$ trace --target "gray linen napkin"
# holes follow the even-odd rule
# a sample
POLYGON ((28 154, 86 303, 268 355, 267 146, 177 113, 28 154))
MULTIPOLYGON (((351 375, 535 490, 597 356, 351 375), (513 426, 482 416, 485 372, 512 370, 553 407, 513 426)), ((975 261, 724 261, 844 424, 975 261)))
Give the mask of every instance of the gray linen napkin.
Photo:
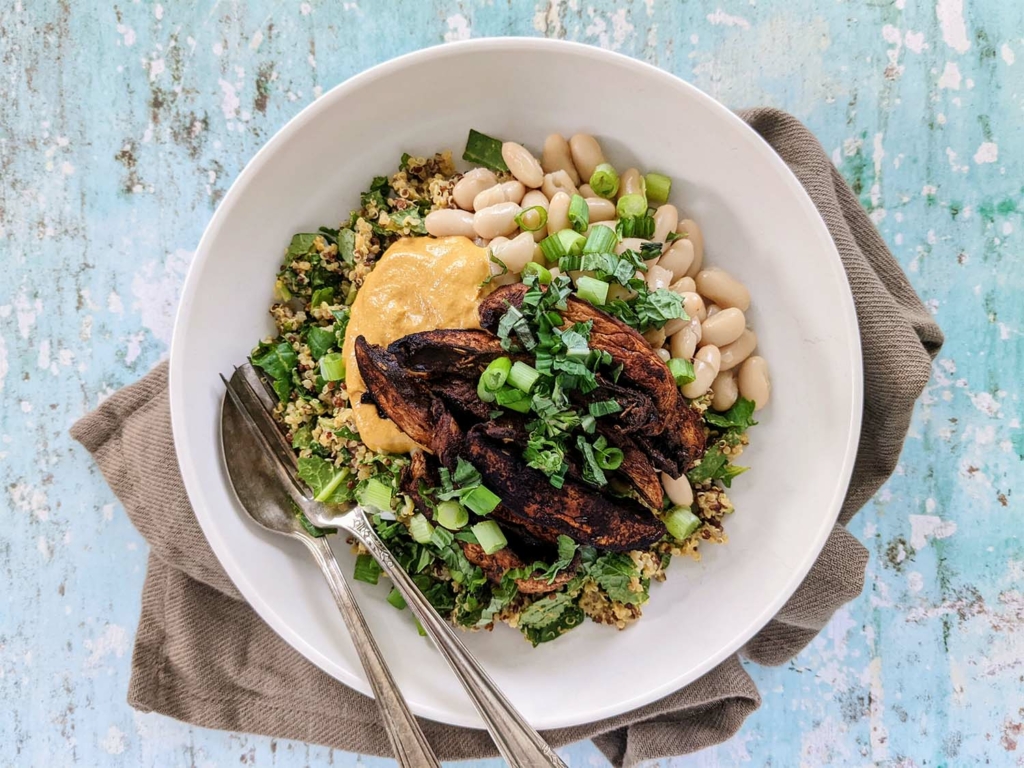
MULTIPOLYGON (((335 681, 288 646, 245 603, 209 547, 193 514, 177 468, 170 423, 166 364, 161 364, 142 380, 118 392, 72 427, 72 436, 87 448, 151 549, 132 663, 129 703, 138 710, 157 712, 202 726, 314 742, 349 751, 386 755, 390 750, 373 701, 335 681)), ((744 649, 745 656, 761 664, 782 664, 804 648, 840 606, 860 593, 868 551, 843 527, 891 473, 896 464, 916 400, 930 375, 930 363, 942 344, 942 335, 857 201, 812 134, 793 117, 775 109, 755 109, 739 113, 791 167, 813 199, 838 248, 856 301, 863 346, 865 381, 863 430, 851 484, 837 524, 813 570, 783 609, 744 649)), ((652 704, 614 718, 544 734, 556 746, 590 737, 615 765, 631 766, 649 759, 692 752, 727 740, 760 704, 760 695, 735 655, 696 682, 652 704)), ((423 721, 425 732, 442 759, 463 759, 496 754, 486 732, 423 721)))

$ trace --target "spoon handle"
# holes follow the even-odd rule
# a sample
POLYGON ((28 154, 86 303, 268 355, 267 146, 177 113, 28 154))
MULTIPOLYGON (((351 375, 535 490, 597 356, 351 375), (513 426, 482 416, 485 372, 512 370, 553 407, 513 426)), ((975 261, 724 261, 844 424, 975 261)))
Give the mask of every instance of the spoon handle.
POLYGON ((483 718, 493 741, 504 758, 512 768, 539 768, 543 766, 566 767, 563 762, 536 730, 532 728, 505 697, 466 648, 451 627, 430 604, 408 574, 393 558, 368 521, 362 509, 357 507, 344 516, 342 524, 366 547, 392 580, 394 585, 417 617, 425 630, 457 676, 483 718))
POLYGON ((400 766, 411 768, 439 768, 440 764, 418 723, 409 709, 391 674, 356 602, 326 537, 314 537, 302 534, 297 535, 309 548, 325 577, 348 629, 374 694, 393 753, 400 766))

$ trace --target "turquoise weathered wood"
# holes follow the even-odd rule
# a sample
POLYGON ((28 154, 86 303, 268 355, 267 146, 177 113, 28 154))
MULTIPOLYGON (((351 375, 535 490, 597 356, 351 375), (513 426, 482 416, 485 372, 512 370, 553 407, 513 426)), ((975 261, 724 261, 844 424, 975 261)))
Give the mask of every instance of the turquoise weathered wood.
MULTIPOLYGON (((322 91, 370 65, 420 47, 472 36, 520 34, 563 37, 623 51, 677 73, 731 106, 770 104, 789 109, 812 127, 856 191, 948 335, 896 474, 851 526, 872 552, 867 588, 796 661, 779 669, 750 669, 764 693, 764 706, 729 744, 670 765, 1024 765, 1024 552, 1019 535, 1024 519, 1013 491, 1024 460, 1019 383, 1024 376, 1021 239, 1024 172, 1024 15, 1018 0, 717 0, 710 2, 552 0, 549 4, 483 1, 240 2, 84 3, 9 0, 0 7, 0 475, 4 505, 0 557, 6 584, 0 605, 0 764, 15 766, 386 765, 385 761, 259 737, 213 732, 130 711, 123 701, 146 550, 86 454, 66 434, 71 422, 119 387, 135 380, 166 354, 178 290, 204 225, 241 166, 274 131, 322 91)), ((561 751, 572 765, 603 764, 596 749, 585 743, 561 751)))

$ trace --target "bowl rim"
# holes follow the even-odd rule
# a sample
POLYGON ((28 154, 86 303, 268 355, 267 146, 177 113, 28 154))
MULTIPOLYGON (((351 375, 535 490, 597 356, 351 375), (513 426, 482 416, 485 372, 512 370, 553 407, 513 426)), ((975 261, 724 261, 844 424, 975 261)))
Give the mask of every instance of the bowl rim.
MULTIPOLYGON (((232 552, 232 546, 215 528, 199 472, 187 449, 186 401, 182 383, 186 358, 183 347, 191 309, 207 263, 212 259, 211 243, 259 170, 293 135, 331 105, 354 90, 401 69, 441 57, 507 51, 526 53, 561 51, 635 70, 639 77, 655 78, 661 85, 683 91, 738 129, 738 134, 771 164, 812 224, 828 253, 823 255, 845 287, 838 309, 851 342, 848 353, 854 379, 851 384, 848 436, 841 467, 826 516, 799 565, 793 569, 785 586, 735 637, 689 673, 667 678, 663 684, 636 696, 571 717, 553 713, 535 726, 546 729, 576 726, 619 715, 658 700, 690 684, 736 653, 779 612, 811 570, 836 522, 852 476, 861 430, 863 403, 863 372, 859 326, 849 281, 831 234, 804 187, 771 146, 733 111, 681 77, 653 65, 616 52, 581 43, 555 39, 526 37, 489 37, 441 44, 403 54, 375 65, 344 80, 306 106, 276 131, 244 166, 207 223, 184 281, 173 327, 169 366, 169 400, 176 455, 186 491, 202 530, 216 557, 247 602, 269 626, 307 659, 350 688, 372 697, 372 691, 361 675, 342 667, 311 644, 263 599, 232 552)), ((481 720, 461 716, 428 702, 409 702, 415 714, 438 722, 467 727, 481 727, 481 720)))

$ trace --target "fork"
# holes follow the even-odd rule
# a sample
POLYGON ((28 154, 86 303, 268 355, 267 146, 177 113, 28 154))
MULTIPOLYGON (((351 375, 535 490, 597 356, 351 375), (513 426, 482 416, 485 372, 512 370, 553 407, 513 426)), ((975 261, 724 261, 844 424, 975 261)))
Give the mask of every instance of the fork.
MULTIPOLYGON (((499 751, 512 768, 565 767, 564 763, 538 733, 511 704, 467 649, 450 626, 427 600, 408 574, 395 560, 374 529, 361 505, 327 505, 316 502, 295 475, 296 459, 293 450, 270 415, 275 403, 252 364, 247 363, 236 369, 230 380, 225 380, 229 397, 272 465, 279 489, 283 489, 290 501, 315 525, 326 528, 341 528, 352 534, 369 552, 381 566, 460 681, 479 712, 499 751)), ((366 637, 356 635, 357 649, 361 642, 368 642, 376 653, 381 667, 387 673, 371 635, 359 615, 366 637)), ((395 704, 394 697, 403 708, 405 704, 388 673, 387 677, 394 695, 391 700, 382 701, 382 710, 395 704)), ((330 553, 330 546, 324 543, 320 547, 330 553)), ((230 475, 230 454, 225 450, 230 475)), ((332 552, 330 561, 337 570, 332 552)), ((409 714, 408 718, 415 727, 415 721, 409 714)))

